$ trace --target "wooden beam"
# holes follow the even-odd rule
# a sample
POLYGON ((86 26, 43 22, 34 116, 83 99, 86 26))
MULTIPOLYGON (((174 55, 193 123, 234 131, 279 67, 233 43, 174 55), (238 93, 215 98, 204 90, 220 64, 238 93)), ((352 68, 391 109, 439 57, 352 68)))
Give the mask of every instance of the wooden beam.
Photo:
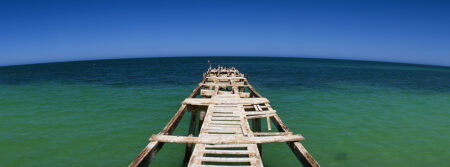
POLYGON ((250 84, 248 84, 248 81, 246 81, 248 85, 250 86, 248 87, 255 96, 259 98, 263 96, 257 92, 250 84))
MULTIPOLYGON (((195 135, 197 120, 198 116, 198 112, 194 112, 196 111, 192 112, 191 111, 191 116, 189 128, 188 136, 193 136, 195 135)), ((190 157, 192 154, 193 147, 193 143, 186 143, 186 148, 184 162, 187 164, 189 161, 190 157)))
POLYGON ((222 98, 224 99, 218 99, 196 98, 187 98, 181 103, 183 104, 196 105, 200 105, 219 104, 236 104, 251 105, 255 104, 270 103, 268 102, 270 101, 265 98, 244 98, 238 99, 232 98, 228 99, 222 98))
POLYGON ((207 79, 216 80, 234 80, 245 79, 245 78, 241 76, 229 77, 225 77, 219 76, 221 77, 213 76, 208 76, 207 79))
POLYGON ((277 114, 274 114, 276 113, 272 114, 269 114, 261 115, 247 116, 247 119, 257 119, 262 118, 271 117, 277 114))
POLYGON ((178 111, 172 118, 169 122, 161 132, 163 134, 172 134, 173 132, 176 128, 178 124, 182 118, 185 112, 186 105, 182 105, 178 111))
POLYGON ((133 167, 148 166, 148 165, 152 159, 148 156, 153 149, 155 152, 154 148, 160 143, 156 141, 152 141, 154 142, 150 142, 138 155, 129 166, 129 167, 133 167))
POLYGON ((265 115, 270 114, 274 114, 277 112, 274 110, 270 111, 253 111, 245 112, 245 113, 247 116, 252 115, 264 115, 264 117, 268 117, 265 115))
POLYGON ((155 141, 173 143, 185 143, 208 144, 256 144, 261 143, 278 142, 297 141, 304 140, 303 136, 297 134, 295 135, 278 136, 260 137, 247 137, 230 135, 226 136, 212 136, 196 137, 182 136, 160 135, 152 135, 149 141, 155 141))
MULTIPOLYGON (((301 143, 297 141, 290 141, 292 142, 287 142, 288 145, 291 150, 296 156, 303 166, 308 167, 320 167, 320 166, 317 162, 307 151, 301 143)), ((291 132, 287 127, 281 120, 278 115, 271 117, 272 120, 277 128, 280 132, 291 132)))
POLYGON ((291 135, 294 133, 290 132, 254 132, 253 134, 256 136, 275 136, 279 135, 277 136, 286 135, 291 135))
POLYGON ((209 86, 207 87, 214 86, 220 86, 225 87, 232 86, 236 86, 243 87, 248 86, 250 85, 236 83, 236 84, 219 83, 211 83, 205 82, 207 83, 199 83, 199 86, 209 86))

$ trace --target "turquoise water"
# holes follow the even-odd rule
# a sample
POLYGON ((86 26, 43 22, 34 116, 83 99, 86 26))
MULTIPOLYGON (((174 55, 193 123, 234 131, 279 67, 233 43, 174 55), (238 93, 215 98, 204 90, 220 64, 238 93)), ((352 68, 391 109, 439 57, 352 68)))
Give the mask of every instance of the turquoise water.
MULTIPOLYGON (((209 57, 193 57, 191 58, 165 58, 131 59, 73 62, 0 67, 0 166, 127 166, 146 145, 151 134, 158 133, 178 109, 182 100, 188 96, 202 78, 202 74, 207 68, 207 60, 226 66, 235 66, 249 76, 249 80, 259 93, 268 98, 283 120, 293 132, 303 134, 307 140, 301 142, 322 166, 390 166, 394 167, 425 166, 449 166, 450 146, 450 68, 446 67, 355 61, 289 58, 209 57)), ((265 166, 299 166, 298 162, 287 146, 282 143, 263 144, 263 158, 265 166)), ((184 144, 166 144, 150 166, 181 166, 183 162, 184 144)), ((175 133, 181 135, 186 134, 189 115, 186 115, 175 133)))

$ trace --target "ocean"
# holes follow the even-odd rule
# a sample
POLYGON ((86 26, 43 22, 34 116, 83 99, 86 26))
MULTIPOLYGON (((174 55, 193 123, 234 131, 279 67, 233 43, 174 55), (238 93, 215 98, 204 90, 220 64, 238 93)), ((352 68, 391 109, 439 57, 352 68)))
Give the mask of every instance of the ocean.
MULTIPOLYGON (((173 57, 169 58, 150 58, 83 61, 38 64, 0 67, 0 166, 127 166, 147 144, 150 136, 161 131, 180 106, 182 101, 192 92, 208 67, 207 60, 211 60, 213 65, 234 66, 248 76, 249 81, 258 92, 271 101, 271 105, 291 130, 304 136, 303 144, 321 166, 328 167, 361 166, 372 167, 450 166, 450 130, 450 67, 375 62, 323 59, 261 57, 173 57)), ((300 164, 285 143, 263 144, 263 162, 266 167, 289 166, 299 166, 300 164)), ((150 166, 182 166, 185 145, 167 143, 158 154, 150 166)), ((187 135, 189 115, 187 114, 177 128, 175 135, 187 135)))

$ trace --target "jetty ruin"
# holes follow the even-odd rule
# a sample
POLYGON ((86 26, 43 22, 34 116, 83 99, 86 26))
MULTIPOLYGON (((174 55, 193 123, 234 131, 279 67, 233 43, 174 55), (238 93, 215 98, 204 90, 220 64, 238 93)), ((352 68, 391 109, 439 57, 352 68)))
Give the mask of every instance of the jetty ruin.
POLYGON ((293 134, 282 121, 275 110, 270 105, 269 100, 261 96, 249 83, 246 76, 233 67, 229 68, 222 67, 211 68, 211 64, 208 71, 203 74, 203 79, 193 91, 188 98, 183 101, 181 106, 177 112, 160 133, 150 136, 150 143, 143 149, 129 166, 132 167, 141 167, 148 166, 154 158, 158 151, 162 149, 164 143, 186 143, 185 162, 188 167, 244 167, 263 167, 263 162, 261 153, 262 147, 261 143, 278 142, 285 142, 295 155, 303 166, 319 167, 319 165, 299 141, 304 140, 303 136, 299 134, 293 134), (172 134, 182 118, 187 113, 191 114, 188 136, 174 136, 172 134), (263 132, 261 127, 262 121, 267 121, 267 130, 263 132), (273 124, 279 132, 271 132, 273 124))

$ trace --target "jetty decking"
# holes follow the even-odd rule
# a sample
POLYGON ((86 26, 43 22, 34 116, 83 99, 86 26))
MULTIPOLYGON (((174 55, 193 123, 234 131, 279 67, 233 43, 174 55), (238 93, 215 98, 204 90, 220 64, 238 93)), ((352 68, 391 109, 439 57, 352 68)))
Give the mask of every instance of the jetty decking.
POLYGON ((203 74, 204 78, 190 96, 183 101, 179 110, 160 133, 151 136, 150 142, 139 154, 129 166, 134 167, 148 166, 159 150, 163 147, 164 143, 186 143, 185 162, 189 167, 204 167, 208 166, 213 167, 244 166, 263 167, 261 152, 262 148, 261 143, 278 142, 286 142, 289 147, 303 166, 311 166, 318 167, 319 165, 303 146, 299 141, 305 139, 299 134, 293 134, 281 120, 277 113, 270 105, 269 100, 261 96, 249 83, 246 76, 242 74, 235 68, 226 68, 222 67, 214 68, 210 67, 207 72, 203 74), (188 136, 175 136, 171 135, 186 112, 191 112, 191 114, 188 136), (267 131, 262 133, 261 120, 267 121, 267 131), (272 123, 277 128, 278 132, 271 132, 272 128, 272 123))

